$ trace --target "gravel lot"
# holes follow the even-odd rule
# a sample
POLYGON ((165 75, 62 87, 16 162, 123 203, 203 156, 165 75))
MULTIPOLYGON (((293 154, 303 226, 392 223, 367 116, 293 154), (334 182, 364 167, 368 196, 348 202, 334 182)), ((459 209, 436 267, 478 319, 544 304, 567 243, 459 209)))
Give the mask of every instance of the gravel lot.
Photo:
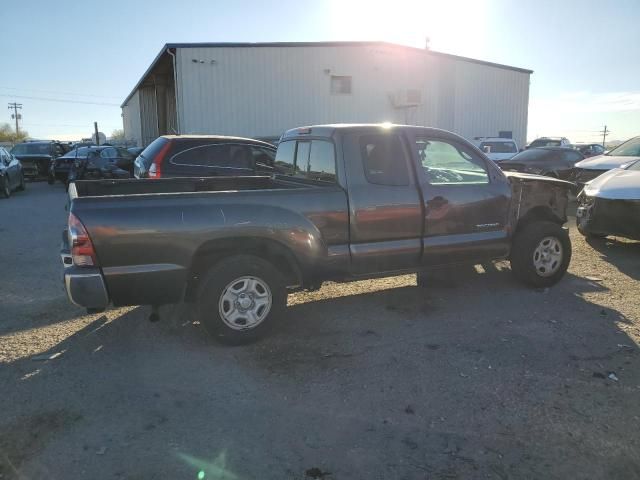
POLYGON ((257 344, 236 349, 211 343, 185 306, 163 308, 161 323, 148 323, 146 308, 117 309, 91 316, 67 302, 60 279, 59 238, 66 219, 64 187, 31 182, 25 191, 0 202, 0 478, 59 479, 79 478, 106 479, 373 479, 640 478, 640 377, 638 343, 640 336, 640 243, 612 238, 588 244, 572 230, 574 254, 569 273, 559 285, 547 291, 531 291, 514 282, 506 264, 492 264, 450 274, 433 275, 431 288, 416 288, 414 275, 348 284, 329 284, 318 292, 290 295, 288 312, 275 334, 257 344))

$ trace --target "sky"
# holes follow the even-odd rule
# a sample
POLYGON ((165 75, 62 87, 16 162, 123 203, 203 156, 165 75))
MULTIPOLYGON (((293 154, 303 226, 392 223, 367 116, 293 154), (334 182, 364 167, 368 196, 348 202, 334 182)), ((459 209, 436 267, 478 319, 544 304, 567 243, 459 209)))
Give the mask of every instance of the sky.
MULTIPOLYGON (((34 138, 77 139, 91 135, 94 120, 107 135, 123 126, 119 106, 165 43, 184 42, 232 42, 381 40, 424 48, 426 36, 430 38, 430 49, 535 70, 531 77, 528 140, 544 135, 565 136, 574 142, 602 140, 598 133, 605 124, 612 133, 608 140, 622 140, 640 134, 640 0, 631 0, 407 0, 333 0, 260 2, 249 0, 119 1, 25 0, 21 2, 5 2, 0 6, 2 54, 0 60, 0 103, 22 102, 23 127, 34 138)), ((6 105, 0 112, 0 123, 12 122, 6 105)))

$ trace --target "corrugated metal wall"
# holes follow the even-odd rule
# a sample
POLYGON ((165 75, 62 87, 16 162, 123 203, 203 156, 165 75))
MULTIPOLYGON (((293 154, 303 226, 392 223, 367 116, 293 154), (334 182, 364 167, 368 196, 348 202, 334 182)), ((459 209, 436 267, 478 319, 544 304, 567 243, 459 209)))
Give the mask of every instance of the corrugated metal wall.
POLYGON ((455 61, 444 58, 440 61, 447 63, 454 63, 453 67, 455 72, 453 77, 455 85, 453 116, 454 116, 454 131, 468 138, 475 136, 496 136, 499 131, 513 131, 513 137, 519 146, 524 146, 526 142, 529 90, 529 74, 469 62, 455 61))
POLYGON ((155 86, 144 86, 139 89, 140 103, 140 109, 142 146, 146 146, 159 136, 156 99, 155 86))
POLYGON ((342 122, 378 122, 387 121, 439 127, 455 131, 468 138, 483 135, 497 136, 500 130, 510 130, 518 143, 524 145, 526 135, 529 77, 526 73, 389 46, 366 46, 263 47, 221 47, 177 48, 178 106, 182 133, 207 133, 253 136, 276 136, 286 129, 307 124, 342 122), (395 109, 388 96, 406 89, 419 89, 422 93, 422 104, 417 107, 395 109), (352 95, 335 95, 330 92, 330 75, 352 75, 352 95))
POLYGON ((143 146, 142 139, 140 115, 140 104, 138 91, 136 92, 122 108, 123 122, 123 127, 127 141, 131 141, 136 143, 137 146, 143 146))
MULTIPOLYGON (((212 133, 263 136, 279 135, 283 130, 304 124, 343 122, 405 122, 406 117, 413 117, 414 123, 433 123, 431 101, 427 98, 422 106, 408 111, 394 109, 388 95, 400 89, 425 89, 428 82, 423 73, 430 63, 426 57, 407 50, 370 47, 341 47, 188 48, 177 49, 177 68, 180 123, 183 133, 212 133), (352 75, 352 95, 334 95, 330 93, 330 75, 352 75)), ((427 97, 435 92, 427 91, 427 97)))

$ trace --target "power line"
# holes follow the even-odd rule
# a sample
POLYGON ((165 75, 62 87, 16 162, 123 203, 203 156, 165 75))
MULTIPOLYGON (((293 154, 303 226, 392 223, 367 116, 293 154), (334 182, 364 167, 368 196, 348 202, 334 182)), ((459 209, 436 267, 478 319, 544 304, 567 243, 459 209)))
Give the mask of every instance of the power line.
POLYGON ((50 93, 52 94, 69 95, 85 97, 105 98, 116 99, 121 98, 114 96, 107 96, 91 94, 86 94, 67 92, 47 90, 37 89, 30 89, 11 87, 4 86, 0 86, 0 89, 31 92, 50 93))
POLYGON ((47 101, 64 103, 68 103, 85 104, 94 105, 111 106, 118 107, 121 105, 110 103, 95 102, 76 100, 72 100, 60 99, 45 97, 39 97, 19 95, 1 94, 0 93, 0 97, 6 97, 26 99, 47 101))

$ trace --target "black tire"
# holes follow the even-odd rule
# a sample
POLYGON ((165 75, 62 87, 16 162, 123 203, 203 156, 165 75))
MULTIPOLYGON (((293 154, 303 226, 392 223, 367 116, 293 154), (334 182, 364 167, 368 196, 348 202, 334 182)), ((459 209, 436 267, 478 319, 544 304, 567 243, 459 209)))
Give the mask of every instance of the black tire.
POLYGON ((49 174, 47 178, 47 182, 49 185, 53 185, 55 182, 55 176, 49 174))
POLYGON ((0 183, 0 197, 8 199, 11 195, 11 190, 9 180, 7 176, 3 176, 0 183))
MULTIPOLYGON (((283 278, 279 271, 269 262, 258 257, 247 255, 237 255, 225 259, 212 266, 204 276, 199 286, 198 291, 196 310, 196 317, 212 337, 224 344, 233 345, 247 344, 257 340, 266 334, 277 320, 284 312, 286 305, 287 294, 283 278), (233 287, 241 284, 248 277, 260 280, 259 288, 264 289, 262 285, 266 286, 271 295, 271 305, 262 319, 254 326, 243 326, 242 321, 246 324, 247 319, 239 318, 236 323, 230 320, 225 320, 222 315, 225 308, 235 311, 230 302, 222 298, 225 292, 234 296, 233 287), (230 327, 230 323, 234 324, 235 328, 230 327)), ((237 310, 238 314, 242 318, 241 310, 237 310)), ((242 290, 237 290, 241 296, 242 290)))
POLYGON ((569 265, 571 258, 571 244, 567 230, 555 223, 547 221, 537 221, 525 226, 514 235, 512 246, 510 260, 512 272, 522 282, 530 286, 537 288, 549 287, 557 283, 564 275, 569 265), (555 247, 551 253, 559 258, 554 262, 553 258, 549 259, 550 264, 536 267, 536 261, 542 262, 544 258, 536 251, 539 247, 544 250, 550 246, 555 247), (550 242, 545 239, 556 239, 558 242, 550 242))
POLYGON ((17 189, 17 190, 22 191, 23 191, 26 189, 26 185, 25 180, 24 173, 21 173, 21 176, 19 185, 17 189))

